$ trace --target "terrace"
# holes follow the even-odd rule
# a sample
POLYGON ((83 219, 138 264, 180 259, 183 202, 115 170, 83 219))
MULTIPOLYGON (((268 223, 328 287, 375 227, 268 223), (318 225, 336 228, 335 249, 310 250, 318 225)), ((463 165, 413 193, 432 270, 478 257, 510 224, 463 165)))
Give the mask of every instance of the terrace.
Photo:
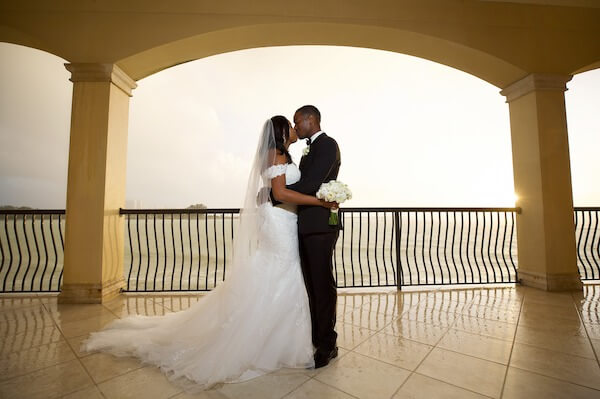
POLYGON ((36 48, 65 58, 73 86, 66 210, 0 213, 0 291, 0 396, 11 398, 267 398, 596 397, 600 396, 600 332, 599 305, 600 247, 599 208, 574 208, 564 91, 572 76, 599 67, 600 8, 585 0, 462 1, 454 0, 344 2, 325 0, 296 4, 275 1, 185 2, 170 4, 156 0, 140 2, 37 1, 0 3, 0 41, 36 48), (129 100, 140 80, 159 71, 192 60, 241 49, 306 44, 372 48, 413 55, 462 70, 497 87, 509 106, 515 192, 519 195, 518 209, 345 209, 346 225, 334 257, 339 294, 338 307, 339 358, 326 368, 315 370, 282 370, 243 384, 227 384, 192 396, 169 382, 158 370, 131 359, 115 358, 100 353, 82 354, 78 349, 84 337, 116 318, 132 314, 159 315, 188 308, 227 276, 228 243, 235 233, 235 211, 221 210, 191 213, 182 210, 124 211, 129 100))

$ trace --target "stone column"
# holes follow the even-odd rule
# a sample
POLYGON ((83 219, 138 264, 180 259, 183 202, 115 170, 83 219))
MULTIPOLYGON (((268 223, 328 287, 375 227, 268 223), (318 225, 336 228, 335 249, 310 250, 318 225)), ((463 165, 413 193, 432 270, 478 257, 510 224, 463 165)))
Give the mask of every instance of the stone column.
POLYGON ((124 254, 123 220, 119 215, 119 209, 125 205, 127 136, 129 100, 136 83, 114 64, 65 64, 71 74, 73 92, 68 173, 63 283, 58 301, 62 303, 101 303, 119 294, 124 284, 123 268, 124 254))
POLYGON ((518 268, 519 279, 522 285, 534 287, 549 291, 580 290, 582 286, 577 266, 573 202, 564 93, 571 76, 565 75, 532 74, 500 91, 509 104, 515 189, 522 212, 517 218, 518 268))

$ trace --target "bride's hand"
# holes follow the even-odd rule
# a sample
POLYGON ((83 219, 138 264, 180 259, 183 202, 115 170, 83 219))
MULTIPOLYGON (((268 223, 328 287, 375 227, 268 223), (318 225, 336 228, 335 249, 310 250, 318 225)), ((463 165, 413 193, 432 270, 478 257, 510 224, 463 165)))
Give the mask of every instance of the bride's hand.
POLYGON ((320 201, 322 206, 329 209, 333 209, 334 210, 339 208, 339 204, 336 202, 329 202, 321 200, 320 201))

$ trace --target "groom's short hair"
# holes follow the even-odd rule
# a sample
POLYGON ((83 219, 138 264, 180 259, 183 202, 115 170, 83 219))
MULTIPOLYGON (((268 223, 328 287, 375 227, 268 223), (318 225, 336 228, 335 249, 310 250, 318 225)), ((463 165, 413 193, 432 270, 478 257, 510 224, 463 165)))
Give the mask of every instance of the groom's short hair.
POLYGON ((305 116, 310 115, 314 116, 319 124, 321 120, 321 116, 320 112, 315 106, 311 105, 306 105, 301 107, 296 111, 296 112, 301 114, 305 116))

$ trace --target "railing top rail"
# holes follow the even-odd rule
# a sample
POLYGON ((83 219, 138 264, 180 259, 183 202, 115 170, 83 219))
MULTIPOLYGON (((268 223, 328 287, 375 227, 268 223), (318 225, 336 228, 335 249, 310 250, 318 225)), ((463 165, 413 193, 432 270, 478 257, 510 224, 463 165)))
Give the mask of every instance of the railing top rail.
POLYGON ((0 215, 25 215, 42 214, 46 215, 49 214, 53 214, 64 215, 66 210, 62 209, 30 209, 32 210, 17 209, 11 210, 5 209, 0 210, 0 215))
POLYGON ((600 207, 574 207, 574 210, 577 211, 600 211, 600 207))
MULTIPOLYGON (((458 208, 442 207, 368 207, 361 208, 356 207, 341 207, 340 212, 515 212, 520 213, 522 208, 508 208, 462 207, 458 208)), ((197 214, 230 213, 232 214, 241 212, 239 208, 218 208, 196 209, 124 209, 120 208, 120 215, 131 214, 197 214)))
POLYGON ((232 214, 239 213, 241 209, 237 208, 223 208, 201 209, 126 209, 120 208, 120 215, 131 214, 215 214, 219 213, 232 214))
POLYGON ((369 207, 365 208, 351 207, 340 208, 340 211, 355 212, 514 212, 521 213, 521 207, 511 208, 503 208, 467 207, 452 208, 450 207, 391 207, 387 208, 381 207, 369 207))

